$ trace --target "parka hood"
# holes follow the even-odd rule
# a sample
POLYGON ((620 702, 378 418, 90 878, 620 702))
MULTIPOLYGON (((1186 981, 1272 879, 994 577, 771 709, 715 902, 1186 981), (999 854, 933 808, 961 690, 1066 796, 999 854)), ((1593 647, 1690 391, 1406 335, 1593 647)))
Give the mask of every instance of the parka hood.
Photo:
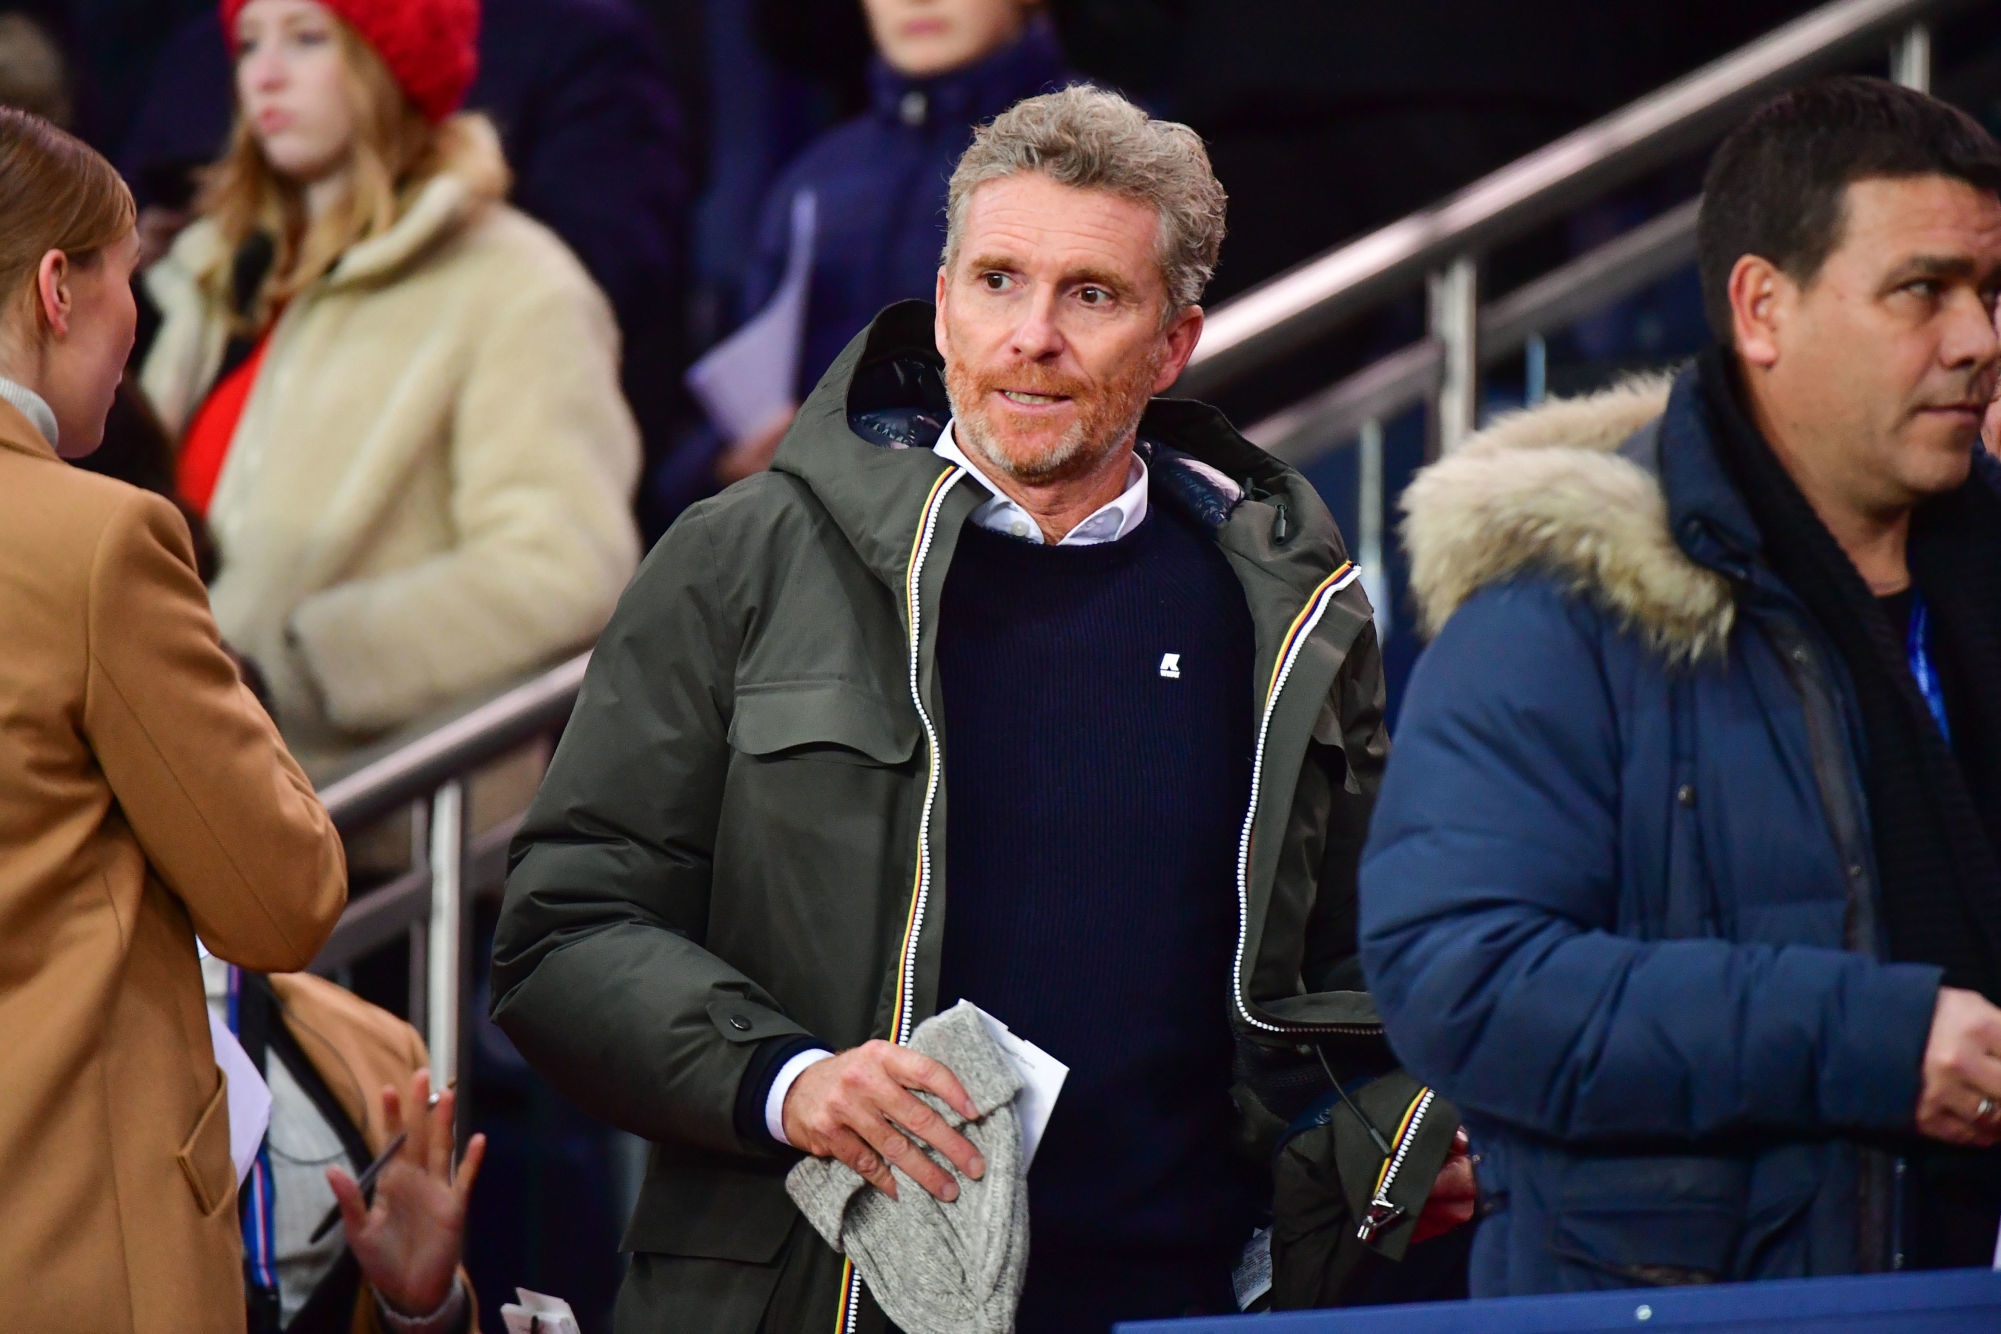
MULTIPOLYGON (((887 307, 841 354, 802 407, 776 452, 772 470, 799 478, 809 487, 866 560, 880 571, 899 575, 910 556, 908 526, 885 522, 883 515, 908 511, 897 499, 919 503, 950 464, 929 452, 950 418, 942 358, 934 344, 934 307, 927 302, 907 301, 887 307)), ((1223 528, 1247 503, 1271 510, 1271 551, 1256 553, 1259 564, 1309 592, 1346 554, 1338 529, 1317 492, 1299 473, 1244 439, 1218 411, 1200 402, 1161 398, 1151 401, 1138 430, 1158 495, 1211 530, 1223 528)))
POLYGON ((1665 493, 1658 475, 1619 447, 1664 413, 1673 381, 1667 376, 1635 377, 1591 396, 1555 402, 1503 416, 1453 454, 1419 473, 1402 497, 1402 537, 1411 562, 1410 587, 1424 633, 1436 634, 1457 607, 1482 588, 1527 572, 1546 574, 1591 597, 1673 662, 1692 662, 1721 653, 1735 618, 1734 594, 1727 578, 1694 562, 1673 537, 1665 493))

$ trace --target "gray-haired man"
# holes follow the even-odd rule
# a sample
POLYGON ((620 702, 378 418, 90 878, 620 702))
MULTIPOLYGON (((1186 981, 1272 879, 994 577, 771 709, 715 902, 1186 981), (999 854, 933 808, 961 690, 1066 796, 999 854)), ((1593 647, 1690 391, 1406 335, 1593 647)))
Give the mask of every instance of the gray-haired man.
POLYGON ((1233 1064, 1321 1050, 1365 1073, 1388 1064, 1353 961, 1354 865, 1385 751, 1380 663, 1370 612, 1331 518, 1309 485, 1198 404, 1152 400, 1189 361, 1223 231, 1224 198, 1197 137, 1098 90, 1076 88, 1021 103, 981 132, 954 173, 936 307, 893 306, 847 349, 800 412, 771 469, 689 512, 648 560, 602 640, 574 719, 520 840, 496 947, 496 1017, 535 1065, 589 1108, 659 1144, 625 1243, 636 1259, 621 1299, 619 1328, 816 1330, 883 1327, 863 1286, 799 1218, 781 1184, 798 1152, 839 1158, 892 1194, 903 1180, 951 1200, 958 1183, 910 1143, 920 1137, 970 1178, 985 1166, 910 1090, 971 1110, 951 1071, 900 1046, 921 1018, 968 998, 1071 1067, 1030 1176, 1031 1252, 1020 1329, 1102 1331, 1115 1319, 1233 1309, 1230 1270, 1270 1190, 1234 1153, 1233 1064))

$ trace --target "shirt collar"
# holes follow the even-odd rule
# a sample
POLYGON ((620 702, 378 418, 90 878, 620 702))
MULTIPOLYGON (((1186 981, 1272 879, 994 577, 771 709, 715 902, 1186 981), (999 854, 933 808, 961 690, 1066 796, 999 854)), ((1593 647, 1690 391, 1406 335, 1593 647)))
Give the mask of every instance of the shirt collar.
POLYGON ((46 400, 28 388, 4 377, 0 377, 0 398, 13 406, 30 421, 53 448, 58 444, 59 430, 56 417, 46 400))
MULTIPOLYGON (((1120 495, 1085 518, 1056 544, 1062 546, 1092 545, 1119 540, 1138 528, 1148 512, 1148 469, 1136 452, 1131 459, 1126 488, 1120 495)), ((991 493, 991 498, 974 511, 971 519, 982 528, 1041 545, 1045 540, 1033 516, 1002 492, 956 442, 953 424, 949 421, 934 447, 935 454, 964 469, 991 493)))

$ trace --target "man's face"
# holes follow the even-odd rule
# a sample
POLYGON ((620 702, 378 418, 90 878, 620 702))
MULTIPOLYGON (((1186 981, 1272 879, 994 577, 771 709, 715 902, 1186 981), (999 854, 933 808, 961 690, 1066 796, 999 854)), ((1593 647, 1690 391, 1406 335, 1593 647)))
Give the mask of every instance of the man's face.
POLYGON ((912 78, 927 78, 969 65, 1013 42, 1021 33, 1029 5, 1022 0, 863 0, 873 39, 885 62, 901 73, 912 78))
POLYGON ((1087 475, 1112 452, 1129 444, 1148 399, 1173 382, 1193 351, 1202 323, 1198 306, 1162 318, 1168 297, 1158 260, 1159 217, 1152 208, 1106 192, 1065 186, 1033 171, 986 183, 969 199, 955 262, 938 276, 936 338, 944 358, 957 438, 974 458, 1028 485, 1044 485, 1087 475))
POLYGON ((1764 366, 1767 405, 1786 437, 1820 453, 1815 463, 1858 504, 1886 511, 1907 508, 1963 482, 2001 364, 1994 304, 2001 281, 2001 201, 1963 182, 1941 176, 1857 181, 1848 188, 1841 241, 1812 283, 1800 288, 1781 275, 1776 281, 1767 347, 1739 342, 1746 359, 1764 366))

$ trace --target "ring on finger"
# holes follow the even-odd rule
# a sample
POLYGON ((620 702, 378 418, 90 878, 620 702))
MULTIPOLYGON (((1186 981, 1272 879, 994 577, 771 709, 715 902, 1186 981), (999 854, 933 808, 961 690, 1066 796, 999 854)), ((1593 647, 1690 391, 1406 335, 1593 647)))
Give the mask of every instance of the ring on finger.
POLYGON ((1996 1104, 1992 1098, 1983 1096, 1980 1101, 1975 1111, 1975 1119, 1984 1121, 1993 1116, 1997 1109, 1996 1104))

